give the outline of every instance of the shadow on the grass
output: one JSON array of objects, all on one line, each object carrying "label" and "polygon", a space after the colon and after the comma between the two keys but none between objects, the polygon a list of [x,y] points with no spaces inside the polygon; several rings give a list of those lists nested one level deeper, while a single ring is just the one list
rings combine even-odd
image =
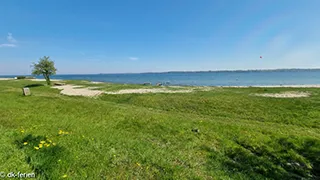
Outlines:
[{"label": "shadow on the grass", "polygon": [[226,149],[224,153],[219,155],[219,153],[207,147],[208,148],[203,149],[210,153],[207,164],[209,169],[213,170],[212,168],[215,162],[220,161],[222,164],[228,171],[241,174],[251,179],[259,179],[263,178],[278,179],[316,179],[320,178],[320,141],[313,139],[300,139],[292,137],[288,138],[277,138],[272,142],[268,142],[262,145],[253,144],[246,141],[236,140],[235,145]]},{"label": "shadow on the grass", "polygon": [[23,87],[28,88],[36,87],[45,86],[44,84],[37,83],[39,84],[30,84]]}]

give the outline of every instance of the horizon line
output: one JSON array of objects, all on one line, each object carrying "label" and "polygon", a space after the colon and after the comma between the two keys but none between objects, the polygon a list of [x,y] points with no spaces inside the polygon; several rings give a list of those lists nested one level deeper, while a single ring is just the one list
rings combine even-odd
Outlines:
[{"label": "horizon line", "polygon": [[[273,69],[247,69],[229,70],[199,70],[201,71],[197,70],[191,71],[193,70],[188,70],[182,71],[184,70],[176,71],[163,71],[145,72],[131,72],[113,73],[85,73],[83,74],[79,73],[61,74],[56,74],[52,76],[61,75],[95,75],[114,74],[140,74],[161,73],[190,73],[209,72],[239,72],[258,71],[283,71],[290,70],[288,71],[297,70],[320,70],[320,68],[275,68]],[[32,74],[23,74],[17,75],[19,74],[11,75],[0,74],[0,76],[32,76]]]}]

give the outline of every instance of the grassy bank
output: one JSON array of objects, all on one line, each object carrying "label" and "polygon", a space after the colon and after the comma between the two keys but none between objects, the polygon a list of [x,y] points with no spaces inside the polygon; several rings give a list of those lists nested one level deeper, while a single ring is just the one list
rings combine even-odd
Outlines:
[{"label": "grassy bank", "polygon": [[[33,95],[26,97],[22,96],[21,87],[36,83],[26,80],[17,81],[0,81],[0,172],[35,172],[38,179],[58,179],[62,178],[75,179],[230,179],[315,179],[320,177],[320,89],[274,88],[217,88],[210,91],[179,94],[145,94],[103,95],[98,98],[60,96],[59,90],[41,86],[42,82],[35,82],[40,85],[29,86]],[[258,93],[270,93],[284,91],[307,91],[311,93],[311,97],[286,99],[258,97],[251,94]],[[145,86],[133,85],[96,85],[104,89],[117,90],[125,88],[140,88]],[[84,82],[72,81],[73,84],[84,84]]]}]

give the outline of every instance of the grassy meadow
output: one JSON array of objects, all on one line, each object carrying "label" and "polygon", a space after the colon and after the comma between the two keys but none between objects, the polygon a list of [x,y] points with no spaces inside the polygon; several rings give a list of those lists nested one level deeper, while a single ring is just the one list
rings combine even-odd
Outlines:
[{"label": "grassy meadow", "polygon": [[[102,95],[96,98],[59,95],[59,90],[44,86],[44,82],[34,82],[28,80],[0,81],[0,172],[21,172],[26,173],[35,172],[37,179],[215,179],[320,179],[320,88],[215,88],[209,91],[171,94],[160,93],[154,94],[136,94]],[[255,93],[272,93],[284,91],[308,91],[312,96],[304,98],[275,98],[254,96]],[[115,90],[131,88],[146,88],[141,85],[95,84],[93,86],[105,90]],[[29,85],[32,96],[23,96],[21,88]],[[67,81],[67,83],[92,86],[83,81]]]}]

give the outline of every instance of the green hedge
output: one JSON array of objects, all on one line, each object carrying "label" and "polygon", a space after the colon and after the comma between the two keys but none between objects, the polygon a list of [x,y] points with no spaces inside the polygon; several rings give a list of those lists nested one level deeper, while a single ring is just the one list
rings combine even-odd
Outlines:
[{"label": "green hedge", "polygon": [[20,79],[34,79],[34,77],[30,76],[18,76],[15,78]]},{"label": "green hedge", "polygon": [[26,76],[17,76],[17,79],[26,79]]}]

